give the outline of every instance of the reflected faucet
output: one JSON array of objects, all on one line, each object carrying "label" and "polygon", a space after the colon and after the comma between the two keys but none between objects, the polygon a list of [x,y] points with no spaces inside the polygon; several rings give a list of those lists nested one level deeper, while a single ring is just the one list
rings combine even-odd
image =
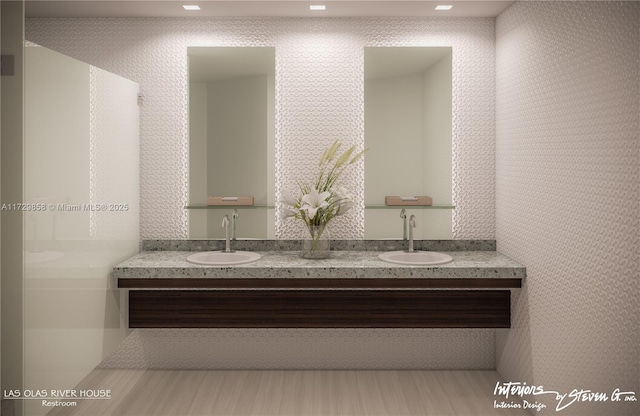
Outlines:
[{"label": "reflected faucet", "polygon": [[411,253],[414,252],[414,241],[413,230],[416,226],[416,224],[415,215],[411,215],[410,219],[409,220],[409,247],[407,251]]},{"label": "reflected faucet", "polygon": [[239,214],[238,210],[234,208],[231,219],[231,239],[235,241],[236,239],[236,221],[239,216]]},{"label": "reflected faucet", "polygon": [[403,208],[400,213],[400,218],[403,219],[403,240],[406,241],[408,237],[407,236],[407,220],[406,209]]},{"label": "reflected faucet", "polygon": [[229,224],[230,225],[229,217],[230,216],[226,215],[223,218],[222,223],[222,227],[225,228],[225,247],[224,252],[230,253],[231,251],[230,236]]}]

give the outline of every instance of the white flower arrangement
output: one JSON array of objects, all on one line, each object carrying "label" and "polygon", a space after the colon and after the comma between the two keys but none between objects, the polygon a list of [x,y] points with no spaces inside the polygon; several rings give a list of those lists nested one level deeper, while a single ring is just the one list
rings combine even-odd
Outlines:
[{"label": "white flower arrangement", "polygon": [[319,238],[327,225],[333,218],[346,214],[353,206],[353,200],[347,189],[337,184],[339,178],[345,170],[363,156],[367,149],[356,152],[356,146],[352,146],[338,156],[338,152],[341,146],[340,141],[335,141],[321,156],[319,164],[319,174],[312,184],[298,182],[299,194],[297,198],[285,193],[282,201],[284,205],[281,212],[281,218],[294,218],[303,221],[309,230],[313,239]]}]

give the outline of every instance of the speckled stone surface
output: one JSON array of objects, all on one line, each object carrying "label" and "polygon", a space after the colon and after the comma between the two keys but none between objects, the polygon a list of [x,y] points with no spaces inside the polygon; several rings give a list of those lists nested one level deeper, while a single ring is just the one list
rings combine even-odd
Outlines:
[{"label": "speckled stone surface", "polygon": [[[224,249],[225,240],[143,240],[142,245],[142,251],[210,251]],[[496,240],[415,240],[414,247],[419,250],[438,251],[496,251]],[[398,240],[331,240],[331,250],[342,251],[386,251],[407,250],[409,241]],[[301,249],[301,240],[238,240],[233,242],[233,248],[238,250],[253,251],[295,251]]]},{"label": "speckled stone surface", "polygon": [[349,279],[358,278],[524,278],[526,274],[525,267],[503,255],[494,251],[475,251],[445,252],[453,257],[453,262],[431,266],[416,266],[393,264],[382,261],[377,256],[382,252],[362,251],[333,251],[330,259],[310,260],[301,258],[298,251],[276,251],[260,252],[262,258],[253,263],[231,266],[206,266],[189,263],[186,259],[193,252],[177,251],[147,251],[134,256],[115,266],[112,275],[113,279],[132,278],[345,278]]}]

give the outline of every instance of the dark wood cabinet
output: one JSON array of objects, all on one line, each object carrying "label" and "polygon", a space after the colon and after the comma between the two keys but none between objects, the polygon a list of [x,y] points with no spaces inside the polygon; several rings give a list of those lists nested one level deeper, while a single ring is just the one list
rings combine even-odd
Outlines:
[{"label": "dark wood cabinet", "polygon": [[378,289],[342,290],[336,289],[248,290],[179,290],[129,290],[129,326],[133,328],[379,328],[510,328],[510,291],[477,289],[471,290],[412,290]]}]

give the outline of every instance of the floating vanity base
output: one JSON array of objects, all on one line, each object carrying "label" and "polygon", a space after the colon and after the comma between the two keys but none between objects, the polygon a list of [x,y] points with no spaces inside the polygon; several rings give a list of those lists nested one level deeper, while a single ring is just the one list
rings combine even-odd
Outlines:
[{"label": "floating vanity base", "polygon": [[204,266],[190,263],[185,259],[194,252],[159,251],[141,253],[116,266],[112,275],[118,287],[129,291],[129,327],[134,328],[509,328],[511,291],[521,287],[527,272],[523,266],[494,251],[447,252],[454,258],[450,263],[432,266],[412,266],[383,262],[375,251],[334,251],[330,259],[313,261],[301,259],[298,252],[280,251],[261,252],[262,257],[254,263],[232,266]]},{"label": "floating vanity base", "polygon": [[169,290],[130,290],[129,295],[129,328],[508,328],[510,324],[510,290],[504,290]]}]

